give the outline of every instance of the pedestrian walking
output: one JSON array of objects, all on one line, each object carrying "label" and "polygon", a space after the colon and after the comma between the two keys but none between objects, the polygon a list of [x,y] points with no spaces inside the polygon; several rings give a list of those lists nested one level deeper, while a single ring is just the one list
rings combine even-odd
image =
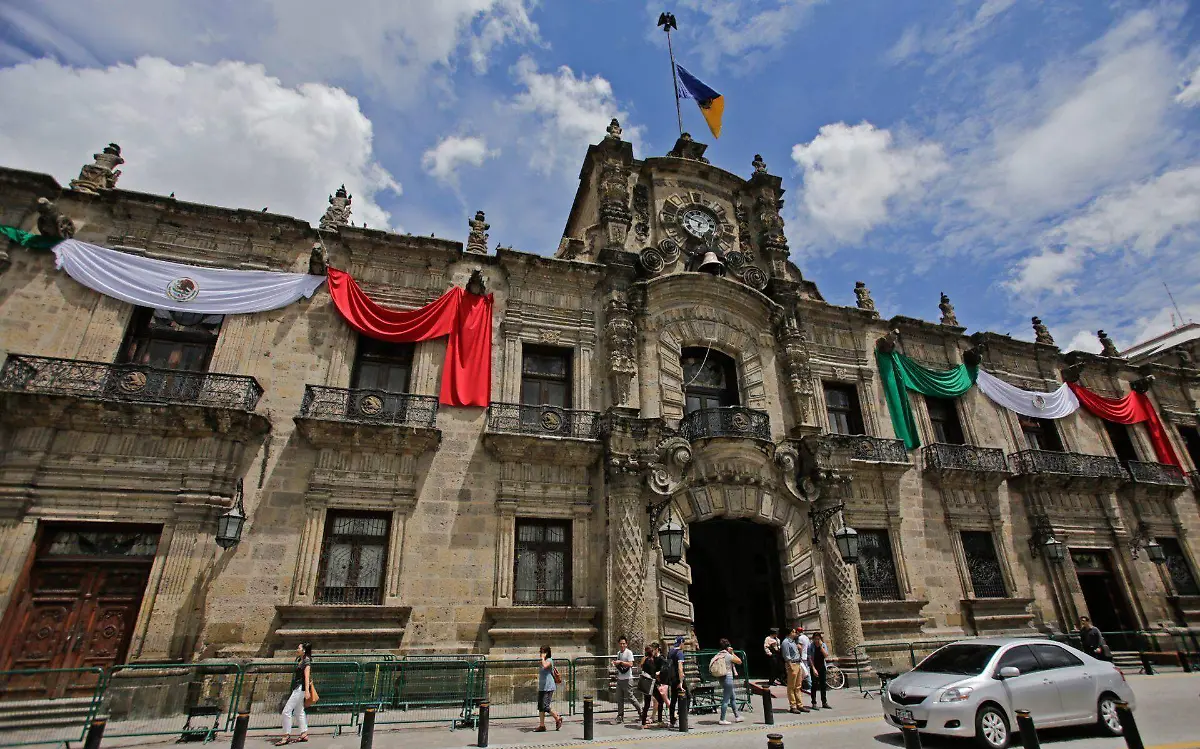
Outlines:
[{"label": "pedestrian walking", "polygon": [[684,661],[686,656],[682,648],[685,638],[681,635],[676,637],[674,644],[667,655],[668,684],[670,696],[669,709],[670,727],[675,728],[677,708],[682,697],[686,694],[687,688],[684,673]]},{"label": "pedestrian walking", "polygon": [[635,713],[640,713],[639,706],[633,692],[633,674],[634,654],[628,647],[627,637],[621,636],[618,640],[618,652],[612,664],[616,670],[616,686],[617,716],[614,723],[619,724],[624,723],[625,702],[632,704]]},{"label": "pedestrian walking", "polygon": [[1079,620],[1079,633],[1083,652],[1101,660],[1112,662],[1112,653],[1100,630],[1092,624],[1089,616],[1081,616]]},{"label": "pedestrian walking", "polygon": [[822,634],[818,632],[812,636],[809,652],[809,662],[812,675],[811,679],[812,683],[811,689],[812,709],[818,709],[817,700],[818,690],[821,696],[822,708],[831,709],[827,697],[827,661],[829,653]]},{"label": "pedestrian walking", "polygon": [[786,669],[782,654],[782,647],[778,629],[772,627],[764,641],[763,648],[768,660],[769,675],[768,686],[786,684]]},{"label": "pedestrian walking", "polygon": [[802,686],[804,675],[797,637],[799,632],[793,627],[781,645],[787,671],[787,693],[790,713],[808,712],[808,708],[804,707],[803,702]]},{"label": "pedestrian walking", "polygon": [[[296,652],[296,660],[291,683],[291,691],[282,711],[282,721],[283,735],[275,742],[276,746],[308,741],[308,727],[306,718],[305,707],[316,702],[319,697],[313,684],[311,671],[312,657],[312,645],[306,642],[299,645]],[[300,731],[299,735],[293,738],[291,734],[294,720]]]},{"label": "pedestrian walking", "polygon": [[552,703],[557,684],[561,683],[561,677],[553,662],[551,648],[547,645],[543,645],[540,649],[540,668],[538,678],[538,704],[539,724],[535,732],[546,732],[545,717],[547,713],[555,720],[555,731],[560,730],[563,723],[562,717],[553,710]]},{"label": "pedestrian walking", "polygon": [[720,680],[722,685],[719,725],[731,725],[730,721],[726,720],[727,714],[727,707],[732,710],[735,722],[743,722],[737,708],[734,687],[734,679],[737,674],[736,666],[742,664],[742,660],[734,653],[731,643],[728,639],[722,638],[719,644],[720,650],[709,663],[710,674]]},{"label": "pedestrian walking", "polygon": [[[805,633],[803,624],[796,626],[797,632],[797,644],[801,659],[802,679],[801,688],[801,692],[808,691],[811,693],[811,670],[809,658],[809,653],[811,644],[811,640]],[[803,701],[801,698],[801,707],[803,707]]]},{"label": "pedestrian walking", "polygon": [[666,679],[665,660],[661,655],[661,646],[657,643],[653,643],[645,648],[645,653],[641,663],[641,674],[639,678],[639,690],[643,693],[644,699],[641,715],[642,729],[648,728],[650,724],[650,717],[649,712],[652,700],[657,703],[657,722],[658,726],[663,726],[663,714],[667,701],[666,693],[669,688]]}]

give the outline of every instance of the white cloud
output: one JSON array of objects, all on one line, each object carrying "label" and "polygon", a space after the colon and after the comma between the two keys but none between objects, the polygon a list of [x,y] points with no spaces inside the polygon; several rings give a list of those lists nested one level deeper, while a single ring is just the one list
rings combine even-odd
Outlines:
[{"label": "white cloud", "polygon": [[1198,66],[1190,75],[1181,88],[1175,99],[1176,102],[1186,107],[1191,107],[1200,106],[1200,66]]},{"label": "white cloud", "polygon": [[180,63],[196,61],[214,63],[228,58],[266,64],[268,71],[290,84],[308,81],[345,81],[362,78],[394,95],[418,90],[431,68],[452,66],[457,55],[463,51],[477,71],[486,69],[493,49],[508,42],[536,42],[539,31],[528,15],[535,0],[373,0],[335,4],[322,0],[244,0],[234,3],[208,3],[189,0],[114,0],[85,11],[76,0],[43,0],[30,10],[18,11],[10,5],[0,5],[0,18],[15,35],[71,64],[96,65],[90,49],[109,59],[128,59],[151,54]]},{"label": "white cloud", "polygon": [[896,144],[890,131],[865,122],[852,126],[842,123],[824,125],[812,142],[793,145],[792,158],[803,172],[803,209],[808,220],[843,242],[858,241],[872,228],[889,220],[892,209],[898,205],[921,199],[927,184],[947,170],[946,158],[941,146],[932,143]]},{"label": "white cloud", "polygon": [[907,27],[897,41],[884,56],[885,60],[894,64],[909,60],[922,53],[938,56],[951,56],[960,55],[968,51],[978,42],[990,25],[1016,4],[1016,0],[984,0],[969,18],[964,16],[962,7],[945,25],[924,32],[916,25]]},{"label": "white cloud", "polygon": [[[712,70],[728,64],[753,66],[760,55],[780,49],[807,20],[814,6],[823,4],[825,0],[683,0],[678,4],[689,11],[688,17],[705,19],[699,24],[681,21],[681,35],[690,42],[687,46],[702,59],[705,68]],[[650,5],[655,18],[660,10],[660,4]]]},{"label": "white cloud", "polygon": [[600,142],[612,117],[619,119],[623,127],[623,139],[634,143],[635,152],[640,148],[641,128],[630,124],[628,114],[620,109],[609,81],[600,76],[577,75],[570,67],[562,66],[552,73],[541,73],[532,59],[525,57],[518,61],[514,69],[516,80],[525,88],[513,100],[512,107],[516,112],[532,116],[534,120],[534,138],[524,137],[525,145],[530,153],[530,166],[542,173],[561,171],[572,175],[577,174],[581,159],[589,144]]},{"label": "white cloud", "polygon": [[119,187],[161,194],[176,193],[177,199],[257,210],[262,207],[316,223],[324,210],[328,193],[343,181],[355,196],[355,218],[381,229],[390,219],[374,200],[380,191],[399,191],[400,185],[375,161],[372,124],[360,111],[357,100],[340,89],[314,83],[288,88],[258,65],[233,62],[179,66],[147,56],[133,64],[97,69],[72,69],[47,59],[0,70],[0,90],[22,106],[0,108],[0,150],[7,166],[49,172],[65,185],[101,146],[111,141],[121,144],[126,161]]},{"label": "white cloud", "polygon": [[1064,351],[1082,351],[1100,354],[1102,347],[1095,332],[1084,330],[1080,330],[1073,336],[1069,340],[1066,346],[1060,348]]},{"label": "white cloud", "polygon": [[1008,286],[1016,291],[1025,293],[1050,292],[1068,294],[1075,292],[1075,285],[1067,279],[1078,272],[1083,264],[1083,253],[1072,249],[1058,250],[1046,249],[1039,253],[1019,261],[1013,278],[1008,282]]},{"label": "white cloud", "polygon": [[498,149],[489,150],[485,139],[477,136],[448,136],[443,138],[432,148],[424,152],[422,159],[422,166],[427,173],[444,183],[457,185],[458,175],[457,170],[463,166],[481,167],[485,160],[496,157],[500,153]]}]

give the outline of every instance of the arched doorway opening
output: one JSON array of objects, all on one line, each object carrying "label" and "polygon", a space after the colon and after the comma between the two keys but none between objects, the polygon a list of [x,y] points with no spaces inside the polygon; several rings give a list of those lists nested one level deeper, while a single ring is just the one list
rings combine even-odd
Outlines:
[{"label": "arched doorway opening", "polygon": [[772,671],[761,645],[769,629],[785,627],[784,595],[780,559],[778,529],[743,519],[716,519],[691,524],[687,559],[693,575],[688,595],[693,605],[694,629],[701,649],[715,649],[721,638],[728,638],[735,648],[746,652],[751,675],[766,679]]},{"label": "arched doorway opening", "polygon": [[714,349],[698,347],[688,347],[681,350],[685,401],[685,413],[738,405],[740,401],[735,362],[731,357]]}]

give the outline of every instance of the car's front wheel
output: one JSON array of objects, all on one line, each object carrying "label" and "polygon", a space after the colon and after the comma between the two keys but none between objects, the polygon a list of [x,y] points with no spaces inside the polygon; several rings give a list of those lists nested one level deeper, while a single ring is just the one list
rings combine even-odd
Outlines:
[{"label": "car's front wheel", "polygon": [[1007,718],[1001,709],[994,705],[984,705],[977,713],[975,723],[975,734],[977,744],[984,749],[1006,749],[1010,736]]},{"label": "car's front wheel", "polygon": [[1111,736],[1120,736],[1124,734],[1116,708],[1117,698],[1111,694],[1103,694],[1098,701],[1098,725],[1103,732]]}]

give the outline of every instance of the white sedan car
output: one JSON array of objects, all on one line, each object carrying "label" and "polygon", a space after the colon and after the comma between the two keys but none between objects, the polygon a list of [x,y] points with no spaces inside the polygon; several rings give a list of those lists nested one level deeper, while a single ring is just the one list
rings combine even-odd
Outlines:
[{"label": "white sedan car", "polygon": [[898,727],[906,719],[914,720],[922,733],[974,738],[984,749],[1005,749],[1016,726],[1015,710],[1029,710],[1037,728],[1094,724],[1113,736],[1122,734],[1115,706],[1121,700],[1134,705],[1134,695],[1121,672],[1111,664],[1091,657],[1073,648],[1050,640],[1023,638],[982,638],[952,643],[937,650],[909,672],[891,681],[881,697],[885,720]]}]

